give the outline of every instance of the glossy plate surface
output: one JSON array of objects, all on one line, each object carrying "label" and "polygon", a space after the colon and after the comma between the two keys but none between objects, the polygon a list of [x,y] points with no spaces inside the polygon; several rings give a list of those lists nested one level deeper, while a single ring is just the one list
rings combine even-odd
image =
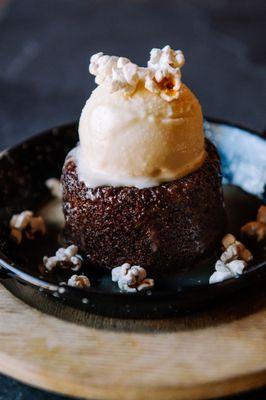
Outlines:
[{"label": "glossy plate surface", "polygon": [[[110,273],[100,272],[92,268],[86,271],[92,283],[92,287],[88,289],[76,289],[62,284],[72,273],[68,271],[45,272],[42,265],[43,255],[51,255],[62,243],[60,224],[55,222],[60,216],[56,202],[51,200],[49,192],[45,185],[46,178],[60,177],[62,165],[67,152],[77,143],[77,124],[69,124],[43,133],[1,154],[0,161],[0,280],[14,294],[30,304],[40,309],[48,297],[52,297],[57,302],[70,305],[84,311],[113,317],[132,318],[158,318],[191,312],[201,308],[205,308],[215,301],[237,293],[241,288],[257,289],[265,282],[266,272],[266,249],[262,246],[251,244],[254,260],[245,273],[237,279],[231,279],[219,284],[209,285],[208,281],[219,254],[214,254],[207,259],[203,260],[189,269],[185,268],[170,276],[164,275],[157,279],[153,290],[139,293],[120,293],[116,284],[111,282]],[[266,139],[253,132],[225,123],[208,119],[205,123],[205,135],[215,144],[221,157],[224,180],[225,199],[229,225],[228,230],[239,237],[239,229],[246,222],[255,218],[259,205],[266,202]],[[42,213],[49,221],[49,234],[43,239],[32,241],[26,241],[18,247],[10,238],[8,225],[11,215],[29,209]]]}]

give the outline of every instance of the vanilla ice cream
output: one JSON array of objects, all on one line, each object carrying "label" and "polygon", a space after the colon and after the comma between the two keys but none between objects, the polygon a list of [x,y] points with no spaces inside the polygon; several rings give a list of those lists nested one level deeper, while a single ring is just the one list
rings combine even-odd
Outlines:
[{"label": "vanilla ice cream", "polygon": [[[180,178],[192,172],[200,167],[205,159],[205,155],[202,111],[199,103],[194,95],[180,80],[180,68],[184,62],[180,52],[175,52],[168,46],[152,55],[158,64],[156,72],[153,62],[153,68],[141,68],[132,63],[127,59],[100,55],[95,58],[98,64],[90,69],[97,76],[101,67],[98,77],[99,86],[95,89],[83,108],[79,125],[80,144],[76,150],[77,168],[80,180],[83,180],[88,187],[95,187],[104,185],[117,186],[134,186],[140,188],[149,187]],[[99,64],[99,58],[104,61],[102,65]],[[178,61],[174,64],[175,56]]]}]

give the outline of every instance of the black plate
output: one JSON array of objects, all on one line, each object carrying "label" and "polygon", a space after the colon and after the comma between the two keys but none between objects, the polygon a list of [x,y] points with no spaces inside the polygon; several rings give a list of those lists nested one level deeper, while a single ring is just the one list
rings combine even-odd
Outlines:
[{"label": "black plate", "polygon": [[[86,272],[92,282],[92,287],[86,290],[59,285],[63,282],[72,274],[64,270],[54,273],[45,273],[42,266],[42,257],[53,253],[59,247],[60,235],[57,227],[51,225],[45,239],[26,242],[18,247],[9,237],[8,223],[12,215],[25,209],[40,211],[52,199],[44,183],[49,177],[60,177],[62,165],[66,154],[77,142],[77,124],[69,124],[45,132],[5,152],[0,155],[0,277],[3,284],[14,294],[30,304],[43,309],[41,303],[49,302],[51,297],[58,302],[73,306],[84,311],[113,317],[142,318],[151,318],[164,317],[187,313],[206,306],[217,300],[228,296],[243,288],[258,287],[265,282],[266,272],[266,250],[261,246],[253,246],[254,261],[243,275],[236,279],[231,279],[219,284],[209,285],[208,280],[214,269],[214,264],[219,255],[215,254],[190,268],[185,268],[170,276],[164,275],[156,279],[154,290],[138,293],[120,293],[116,284],[111,282],[110,273],[100,272],[92,268]],[[208,119],[205,124],[206,136],[215,143],[221,156],[225,188],[225,197],[229,223],[229,231],[239,236],[239,229],[243,223],[255,218],[257,209],[266,199],[265,187],[266,183],[266,140],[254,132],[222,122]]]}]

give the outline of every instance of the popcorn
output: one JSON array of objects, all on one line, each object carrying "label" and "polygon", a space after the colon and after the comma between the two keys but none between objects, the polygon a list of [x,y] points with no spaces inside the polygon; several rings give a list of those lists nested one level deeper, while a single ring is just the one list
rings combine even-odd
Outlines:
[{"label": "popcorn", "polygon": [[43,256],[43,261],[45,268],[49,271],[53,270],[55,267],[59,266],[62,268],[70,268],[74,271],[78,271],[81,267],[82,263],[82,261],[80,257],[77,253],[78,253],[78,247],[74,245],[70,245],[69,247],[65,248],[59,248],[56,252],[55,256],[49,257],[45,256],[44,258]]},{"label": "popcorn", "polygon": [[175,73],[176,70],[181,68],[185,64],[185,59],[182,51],[178,50],[173,50],[168,44],[162,49],[155,48],[151,50],[150,55],[150,59],[148,63],[149,68],[154,70],[163,74],[160,79],[164,78],[169,73]]},{"label": "popcorn", "polygon": [[222,254],[220,259],[224,262],[229,262],[236,259],[242,259],[247,262],[252,261],[253,257],[250,251],[239,241],[237,241],[235,237],[231,234],[227,234],[222,240],[222,244],[223,244],[225,250]]},{"label": "popcorn", "polygon": [[221,282],[228,279],[236,277],[242,274],[244,269],[247,265],[246,261],[240,260],[234,260],[227,264],[225,264],[220,260],[219,259],[216,263],[215,267],[216,271],[212,274],[209,280],[210,285],[211,284]]},{"label": "popcorn", "polygon": [[140,291],[147,290],[153,287],[154,285],[154,280],[150,278],[146,278],[148,279],[144,279],[141,284],[138,285],[137,290]]},{"label": "popcorn", "polygon": [[45,181],[45,184],[50,191],[53,197],[60,199],[62,199],[63,194],[61,182],[58,179],[54,178],[50,178]]},{"label": "popcorn", "polygon": [[225,280],[230,279],[234,277],[233,273],[229,270],[224,270],[226,271],[216,271],[210,276],[209,280],[209,284],[212,284],[222,282]]},{"label": "popcorn", "polygon": [[131,266],[127,263],[124,263],[123,265],[112,269],[111,274],[113,283],[114,282],[118,282],[119,278],[122,276],[126,275]]},{"label": "popcorn", "polygon": [[226,263],[226,267],[232,272],[234,276],[237,276],[242,274],[244,269],[247,265],[247,263],[243,260],[234,260],[227,264]]},{"label": "popcorn", "polygon": [[49,271],[50,271],[56,267],[58,265],[59,261],[57,257],[55,256],[49,257],[45,256],[43,257],[43,261],[45,268]]},{"label": "popcorn", "polygon": [[241,232],[246,235],[251,237],[255,237],[258,242],[263,241],[266,239],[266,206],[264,205],[259,208],[257,215],[256,221],[252,221],[247,223],[241,228]]},{"label": "popcorn", "polygon": [[235,236],[229,233],[224,236],[222,240],[222,244],[225,249],[228,248],[228,247],[236,242],[236,240]]},{"label": "popcorn", "polygon": [[24,211],[19,214],[17,214],[13,215],[11,219],[10,224],[11,227],[20,231],[23,231],[28,225],[33,217],[33,212],[29,211],[25,210],[27,211]]},{"label": "popcorn", "polygon": [[224,262],[220,260],[217,260],[216,265],[215,263],[215,267],[216,271],[220,272],[224,272],[226,271],[226,267]]},{"label": "popcorn", "polygon": [[10,236],[18,243],[16,244],[20,244],[22,240],[22,232],[16,229],[11,229],[11,231]]},{"label": "popcorn", "polygon": [[222,243],[224,247],[224,251],[221,256],[219,260],[215,263],[215,271],[209,279],[209,283],[212,284],[224,281],[224,280],[236,277],[242,274],[247,265],[247,263],[253,259],[253,257],[251,253],[241,242],[237,241],[235,237],[231,234],[228,234],[222,239]]},{"label": "popcorn", "polygon": [[147,275],[145,269],[139,266],[132,266],[126,263],[121,266],[112,269],[112,281],[117,282],[120,290],[124,292],[135,292],[147,289],[153,287],[154,283],[153,279],[145,279]]},{"label": "popcorn", "polygon": [[90,58],[89,72],[96,77],[95,82],[99,85],[103,85],[112,93],[122,89],[126,95],[132,95],[135,91],[140,81],[147,90],[153,93],[158,93],[161,97],[167,101],[171,101],[179,96],[179,91],[181,84],[181,68],[184,64],[185,60],[183,53],[179,50],[176,51],[167,46],[162,49],[152,49],[150,53],[150,60],[148,61],[147,68],[140,67],[133,63],[128,58],[105,55],[101,52],[94,55]]},{"label": "popcorn", "polygon": [[96,54],[92,56],[90,60],[89,71],[91,74],[96,76],[95,81],[98,85],[102,84],[108,88],[111,93],[121,90],[128,94],[132,94],[136,89],[136,87],[139,81],[138,69],[137,65],[132,63],[129,59],[122,57],[111,56],[105,55],[101,52]]},{"label": "popcorn", "polygon": [[72,275],[69,279],[67,283],[70,286],[80,288],[88,288],[91,286],[90,281],[88,277],[84,275]]},{"label": "popcorn", "polygon": [[236,244],[232,244],[223,252],[220,258],[221,258],[221,261],[225,262],[229,262],[238,258],[238,248]]},{"label": "popcorn", "polygon": [[260,206],[260,208],[258,210],[257,217],[257,221],[261,223],[266,224],[266,205],[262,205],[264,206]]},{"label": "popcorn", "polygon": [[255,237],[258,242],[263,241],[266,237],[266,224],[256,221],[252,221],[246,224],[241,228],[241,232],[248,236],[253,237]]},{"label": "popcorn", "polygon": [[155,93],[159,93],[162,98],[168,101],[178,98],[179,94],[179,90],[181,85],[181,67],[185,64],[185,59],[182,51],[178,50],[176,51],[172,49],[168,45],[161,49],[152,49],[150,53],[150,59],[148,62],[148,69],[153,73],[147,75],[145,84],[145,88],[150,91]]},{"label": "popcorn", "polygon": [[34,239],[36,234],[39,233],[43,236],[46,232],[46,227],[43,218],[41,216],[35,217],[31,218],[29,226],[30,226],[30,229],[25,231],[27,238],[32,239]]},{"label": "popcorn", "polygon": [[10,234],[13,239],[15,239],[18,244],[20,244],[23,238],[23,232],[28,239],[34,239],[37,233],[44,235],[46,232],[46,227],[43,218],[39,216],[35,217],[32,211],[26,210],[18,214],[13,215],[10,221],[11,234]]}]

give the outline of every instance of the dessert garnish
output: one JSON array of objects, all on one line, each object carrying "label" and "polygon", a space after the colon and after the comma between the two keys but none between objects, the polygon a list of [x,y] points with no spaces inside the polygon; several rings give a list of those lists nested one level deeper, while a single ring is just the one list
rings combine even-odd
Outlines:
[{"label": "dessert garnish", "polygon": [[253,237],[259,242],[264,241],[266,238],[266,206],[262,205],[258,210],[256,221],[251,221],[242,226],[241,231],[244,235],[251,237]]},{"label": "dessert garnish", "polygon": [[132,267],[129,263],[125,263],[118,267],[112,269],[112,281],[118,283],[119,289],[123,292],[135,292],[149,289],[154,286],[154,279],[146,278],[147,274],[145,269],[139,266],[133,265]]},{"label": "dessert garnish", "polygon": [[73,271],[78,271],[81,267],[82,263],[82,259],[81,257],[78,253],[78,247],[74,245],[70,245],[69,247],[65,248],[60,248],[56,251],[55,256],[48,257],[46,256],[43,257],[43,262],[45,267],[48,271],[52,271],[54,268],[59,267],[65,269],[70,269]]},{"label": "dessert garnish", "polygon": [[222,240],[224,250],[220,258],[215,265],[215,271],[209,279],[209,283],[212,284],[220,282],[241,275],[246,267],[248,262],[252,261],[253,257],[250,251],[240,242],[236,240],[235,236],[229,233]]},{"label": "dessert garnish", "polygon": [[62,194],[63,196],[62,190],[62,186],[60,181],[56,178],[50,178],[45,181],[45,184],[50,191],[52,196],[59,199],[62,199]]},{"label": "dessert garnish", "polygon": [[84,275],[72,275],[68,280],[67,284],[70,286],[80,288],[89,288],[91,284],[90,285],[90,281],[88,277]]},{"label": "dessert garnish", "polygon": [[183,54],[181,50],[172,50],[168,44],[163,49],[159,49],[155,48],[151,50],[150,55],[150,59],[148,62],[148,71],[145,81],[145,88],[150,91],[154,93],[158,93],[163,99],[167,101],[171,101],[179,96],[179,90],[181,86],[181,67],[185,64],[185,59]]},{"label": "dessert garnish", "polygon": [[10,234],[13,239],[15,239],[18,244],[20,244],[23,238],[23,234],[27,239],[33,240],[36,236],[38,234],[44,235],[46,232],[46,228],[44,220],[41,216],[34,216],[34,212],[26,210],[18,214],[13,215],[10,221],[11,234]]},{"label": "dessert garnish", "polygon": [[133,63],[128,59],[124,57],[109,56],[105,55],[101,52],[92,56],[90,61],[89,72],[96,77],[95,82],[99,85],[103,85],[112,93],[122,89],[126,95],[132,95],[137,88],[137,86],[142,84],[148,91],[159,94],[165,100],[169,102],[178,97],[181,84],[181,67],[185,64],[185,59],[181,50],[174,50],[168,45],[161,49],[154,48],[150,51],[150,59],[147,64],[147,67],[140,67]]}]

